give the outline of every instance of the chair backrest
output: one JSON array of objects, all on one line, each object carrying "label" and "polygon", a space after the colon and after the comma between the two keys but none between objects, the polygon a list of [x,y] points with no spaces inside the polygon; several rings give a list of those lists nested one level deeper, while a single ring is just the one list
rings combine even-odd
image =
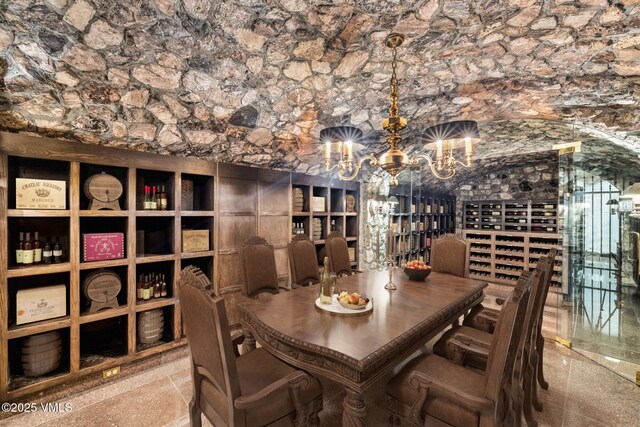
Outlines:
[{"label": "chair backrest", "polygon": [[538,330],[541,328],[542,320],[544,309],[548,295],[552,278],[554,272],[555,260],[557,253],[557,248],[553,248],[547,253],[548,264],[548,268],[543,282],[544,286],[542,292],[541,299],[541,303],[537,307],[536,315],[534,317]]},{"label": "chair backrest", "polygon": [[326,240],[326,252],[329,259],[331,271],[336,273],[338,275],[351,275],[353,272],[351,267],[351,263],[349,259],[348,246],[346,239],[337,231],[332,231],[328,236]]},{"label": "chair backrest", "polygon": [[487,362],[487,367],[485,371],[485,397],[496,402],[495,413],[496,419],[501,420],[506,416],[511,392],[509,385],[511,382],[523,325],[529,299],[532,280],[534,275],[525,270],[518,280],[514,289],[500,311]]},{"label": "chair backrest", "polygon": [[432,242],[430,262],[433,271],[468,278],[469,276],[469,263],[470,245],[468,241],[452,234],[445,234]]},{"label": "chair backrest", "polygon": [[199,399],[200,389],[202,381],[209,381],[215,389],[216,402],[224,402],[225,411],[215,412],[221,420],[212,420],[213,424],[235,425],[233,421],[239,419],[239,411],[234,408],[234,401],[241,393],[238,375],[224,302],[223,298],[214,296],[208,291],[203,288],[204,281],[203,277],[208,281],[198,268],[188,267],[181,272],[179,284],[179,291],[180,307],[191,353],[195,397]]},{"label": "chair backrest", "polygon": [[291,274],[291,280],[293,284],[301,285],[305,286],[309,284],[319,283],[320,279],[317,261],[317,257],[314,243],[310,240],[308,235],[304,234],[298,234],[293,237],[292,241],[288,244],[289,262]]},{"label": "chair backrest", "polygon": [[260,293],[266,292],[274,294],[278,293],[278,281],[274,250],[272,246],[264,238],[257,236],[253,236],[244,242],[240,250],[242,268],[244,273],[243,295],[254,298]]}]

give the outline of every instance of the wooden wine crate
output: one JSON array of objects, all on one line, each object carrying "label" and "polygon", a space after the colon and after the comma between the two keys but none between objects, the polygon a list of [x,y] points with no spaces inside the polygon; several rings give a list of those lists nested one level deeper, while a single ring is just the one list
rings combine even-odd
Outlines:
[{"label": "wooden wine crate", "polygon": [[355,262],[356,258],[356,252],[355,248],[350,247],[348,248],[349,260],[351,262]]},{"label": "wooden wine crate", "polygon": [[204,251],[208,251],[210,248],[209,230],[203,229],[205,230],[182,230],[182,252],[184,253]]},{"label": "wooden wine crate", "polygon": [[124,233],[87,233],[83,235],[83,256],[84,261],[93,261],[124,258]]},{"label": "wooden wine crate", "polygon": [[19,290],[16,295],[16,324],[20,325],[33,322],[65,316],[66,314],[66,287],[63,283],[59,285],[47,286]]},{"label": "wooden wine crate", "polygon": [[313,197],[312,200],[312,211],[315,212],[325,212],[325,197]]},{"label": "wooden wine crate", "polygon": [[36,179],[16,178],[16,209],[66,209],[66,181]]}]

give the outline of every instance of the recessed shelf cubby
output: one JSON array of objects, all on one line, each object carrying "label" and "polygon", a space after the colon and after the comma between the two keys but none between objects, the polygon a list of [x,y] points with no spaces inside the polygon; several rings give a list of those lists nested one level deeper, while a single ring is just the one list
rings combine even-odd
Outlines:
[{"label": "recessed shelf cubby", "polygon": [[153,276],[154,279],[157,275],[162,279],[163,275],[166,286],[167,295],[159,298],[153,296],[153,289],[152,292],[152,296],[147,300],[141,300],[136,298],[136,304],[138,305],[147,303],[161,299],[168,299],[174,297],[173,288],[175,272],[175,263],[172,261],[167,261],[163,262],[159,262],[140,264],[136,265],[136,286],[140,283],[144,283],[145,278]]},{"label": "recessed shelf cubby", "polygon": [[[171,342],[174,340],[174,315],[175,307],[172,305],[159,308],[143,312],[138,312],[136,322],[136,351],[141,352],[150,348]],[[150,312],[162,311],[163,326],[158,340],[153,342],[142,342],[146,340],[142,336],[141,338],[140,326],[142,322],[142,317],[150,315]]]},{"label": "recessed shelf cubby", "polygon": [[212,177],[199,175],[187,174],[181,174],[182,183],[180,191],[181,203],[181,211],[212,211],[214,208],[214,186]]},{"label": "recessed shelf cubby", "polygon": [[127,355],[127,343],[128,323],[127,316],[120,316],[83,324],[80,327],[80,368],[83,369],[106,362],[113,359]]},{"label": "recessed shelf cubby", "polygon": [[167,209],[165,210],[171,211],[175,209],[173,196],[174,192],[175,174],[172,172],[157,171],[153,170],[138,169],[136,172],[136,210],[144,210],[144,206],[145,186],[149,186],[164,187],[165,192],[167,195]]},{"label": "recessed shelf cubby", "polygon": [[[67,272],[60,272],[62,273],[43,274],[12,278],[8,279],[8,286],[9,308],[7,314],[8,316],[6,320],[9,326],[9,330],[18,328],[22,329],[31,328],[36,329],[41,324],[48,321],[62,318],[69,315],[70,311],[70,274]],[[63,316],[45,320],[17,325],[16,319],[17,315],[17,295],[18,291],[37,288],[41,288],[56,285],[65,285],[65,297],[66,311]]]},{"label": "recessed shelf cubby", "polygon": [[163,255],[174,254],[174,219],[170,217],[138,217],[136,220],[136,256]]},{"label": "recessed shelf cubby", "polygon": [[[84,290],[87,279],[104,272],[115,273],[118,277],[120,279],[121,287],[116,297],[117,305],[119,307],[125,307],[128,303],[128,268],[125,264],[121,266],[114,266],[106,268],[80,270],[80,314],[88,314],[92,301],[85,294]],[[112,308],[103,308],[102,311],[108,310],[112,310]]]},{"label": "recessed shelf cubby", "polygon": [[9,156],[8,161],[8,209],[16,209],[16,195],[17,191],[16,184],[16,178],[63,181],[65,182],[66,198],[66,209],[69,209],[70,163],[68,162],[45,159],[28,158]]},{"label": "recessed shelf cubby", "polygon": [[81,187],[80,196],[80,209],[87,210],[90,208],[91,200],[86,194],[84,190],[87,180],[95,175],[98,175],[104,173],[115,177],[120,183],[122,187],[122,194],[118,199],[118,203],[120,210],[127,210],[128,190],[128,169],[123,167],[108,166],[102,165],[86,164],[82,163],[80,166],[80,183]]},{"label": "recessed shelf cubby", "polygon": [[[54,350],[50,356],[59,360],[59,366],[56,368],[41,375],[33,376],[24,374],[30,374],[25,369],[26,360],[23,360],[23,349],[36,347],[38,344],[47,345],[45,341],[52,342],[50,338],[52,334],[48,333],[49,339],[44,340],[44,336],[32,335],[8,340],[8,360],[10,380],[8,387],[9,391],[15,390],[31,386],[54,377],[70,373],[70,331],[68,327],[55,330],[56,339],[54,344],[48,344],[55,349],[59,349],[59,353]],[[51,362],[50,360],[44,360],[39,367],[45,366]]]},{"label": "recessed shelf cubby", "polygon": [[9,232],[8,239],[9,256],[7,261],[9,269],[26,269],[45,265],[44,261],[39,264],[32,264],[28,265],[16,263],[16,251],[20,238],[20,233],[23,232],[26,240],[26,233],[29,232],[31,240],[35,240],[35,232],[38,232],[38,238],[43,249],[47,241],[51,241],[53,246],[58,238],[63,251],[62,262],[69,262],[69,218],[63,217],[42,218],[34,217],[10,217],[8,220],[8,228]]}]

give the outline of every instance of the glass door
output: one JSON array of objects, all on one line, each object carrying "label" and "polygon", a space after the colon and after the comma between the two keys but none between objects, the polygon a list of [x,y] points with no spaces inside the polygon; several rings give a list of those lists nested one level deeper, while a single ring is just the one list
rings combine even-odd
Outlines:
[{"label": "glass door", "polygon": [[562,208],[562,264],[565,270],[562,292],[558,293],[557,316],[557,341],[612,369],[633,381],[640,366],[640,294],[638,290],[640,279],[638,275],[640,219],[634,215],[633,197],[624,191],[632,183],[622,175],[603,176],[593,172],[586,156],[581,153],[569,153],[559,155],[559,177]]}]

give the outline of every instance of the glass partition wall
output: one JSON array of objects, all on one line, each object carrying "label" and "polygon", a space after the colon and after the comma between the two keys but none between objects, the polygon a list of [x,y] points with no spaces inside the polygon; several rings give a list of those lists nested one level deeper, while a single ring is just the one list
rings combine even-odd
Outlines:
[{"label": "glass partition wall", "polygon": [[632,183],[629,177],[616,173],[599,174],[586,154],[580,153],[569,153],[559,155],[560,200],[563,208],[562,213],[563,241],[562,252],[565,271],[562,293],[558,293],[557,316],[557,336],[559,342],[610,368],[632,381],[636,381],[636,376],[640,368],[640,294],[638,290],[639,242],[640,222],[634,211],[633,197],[625,191]]}]

